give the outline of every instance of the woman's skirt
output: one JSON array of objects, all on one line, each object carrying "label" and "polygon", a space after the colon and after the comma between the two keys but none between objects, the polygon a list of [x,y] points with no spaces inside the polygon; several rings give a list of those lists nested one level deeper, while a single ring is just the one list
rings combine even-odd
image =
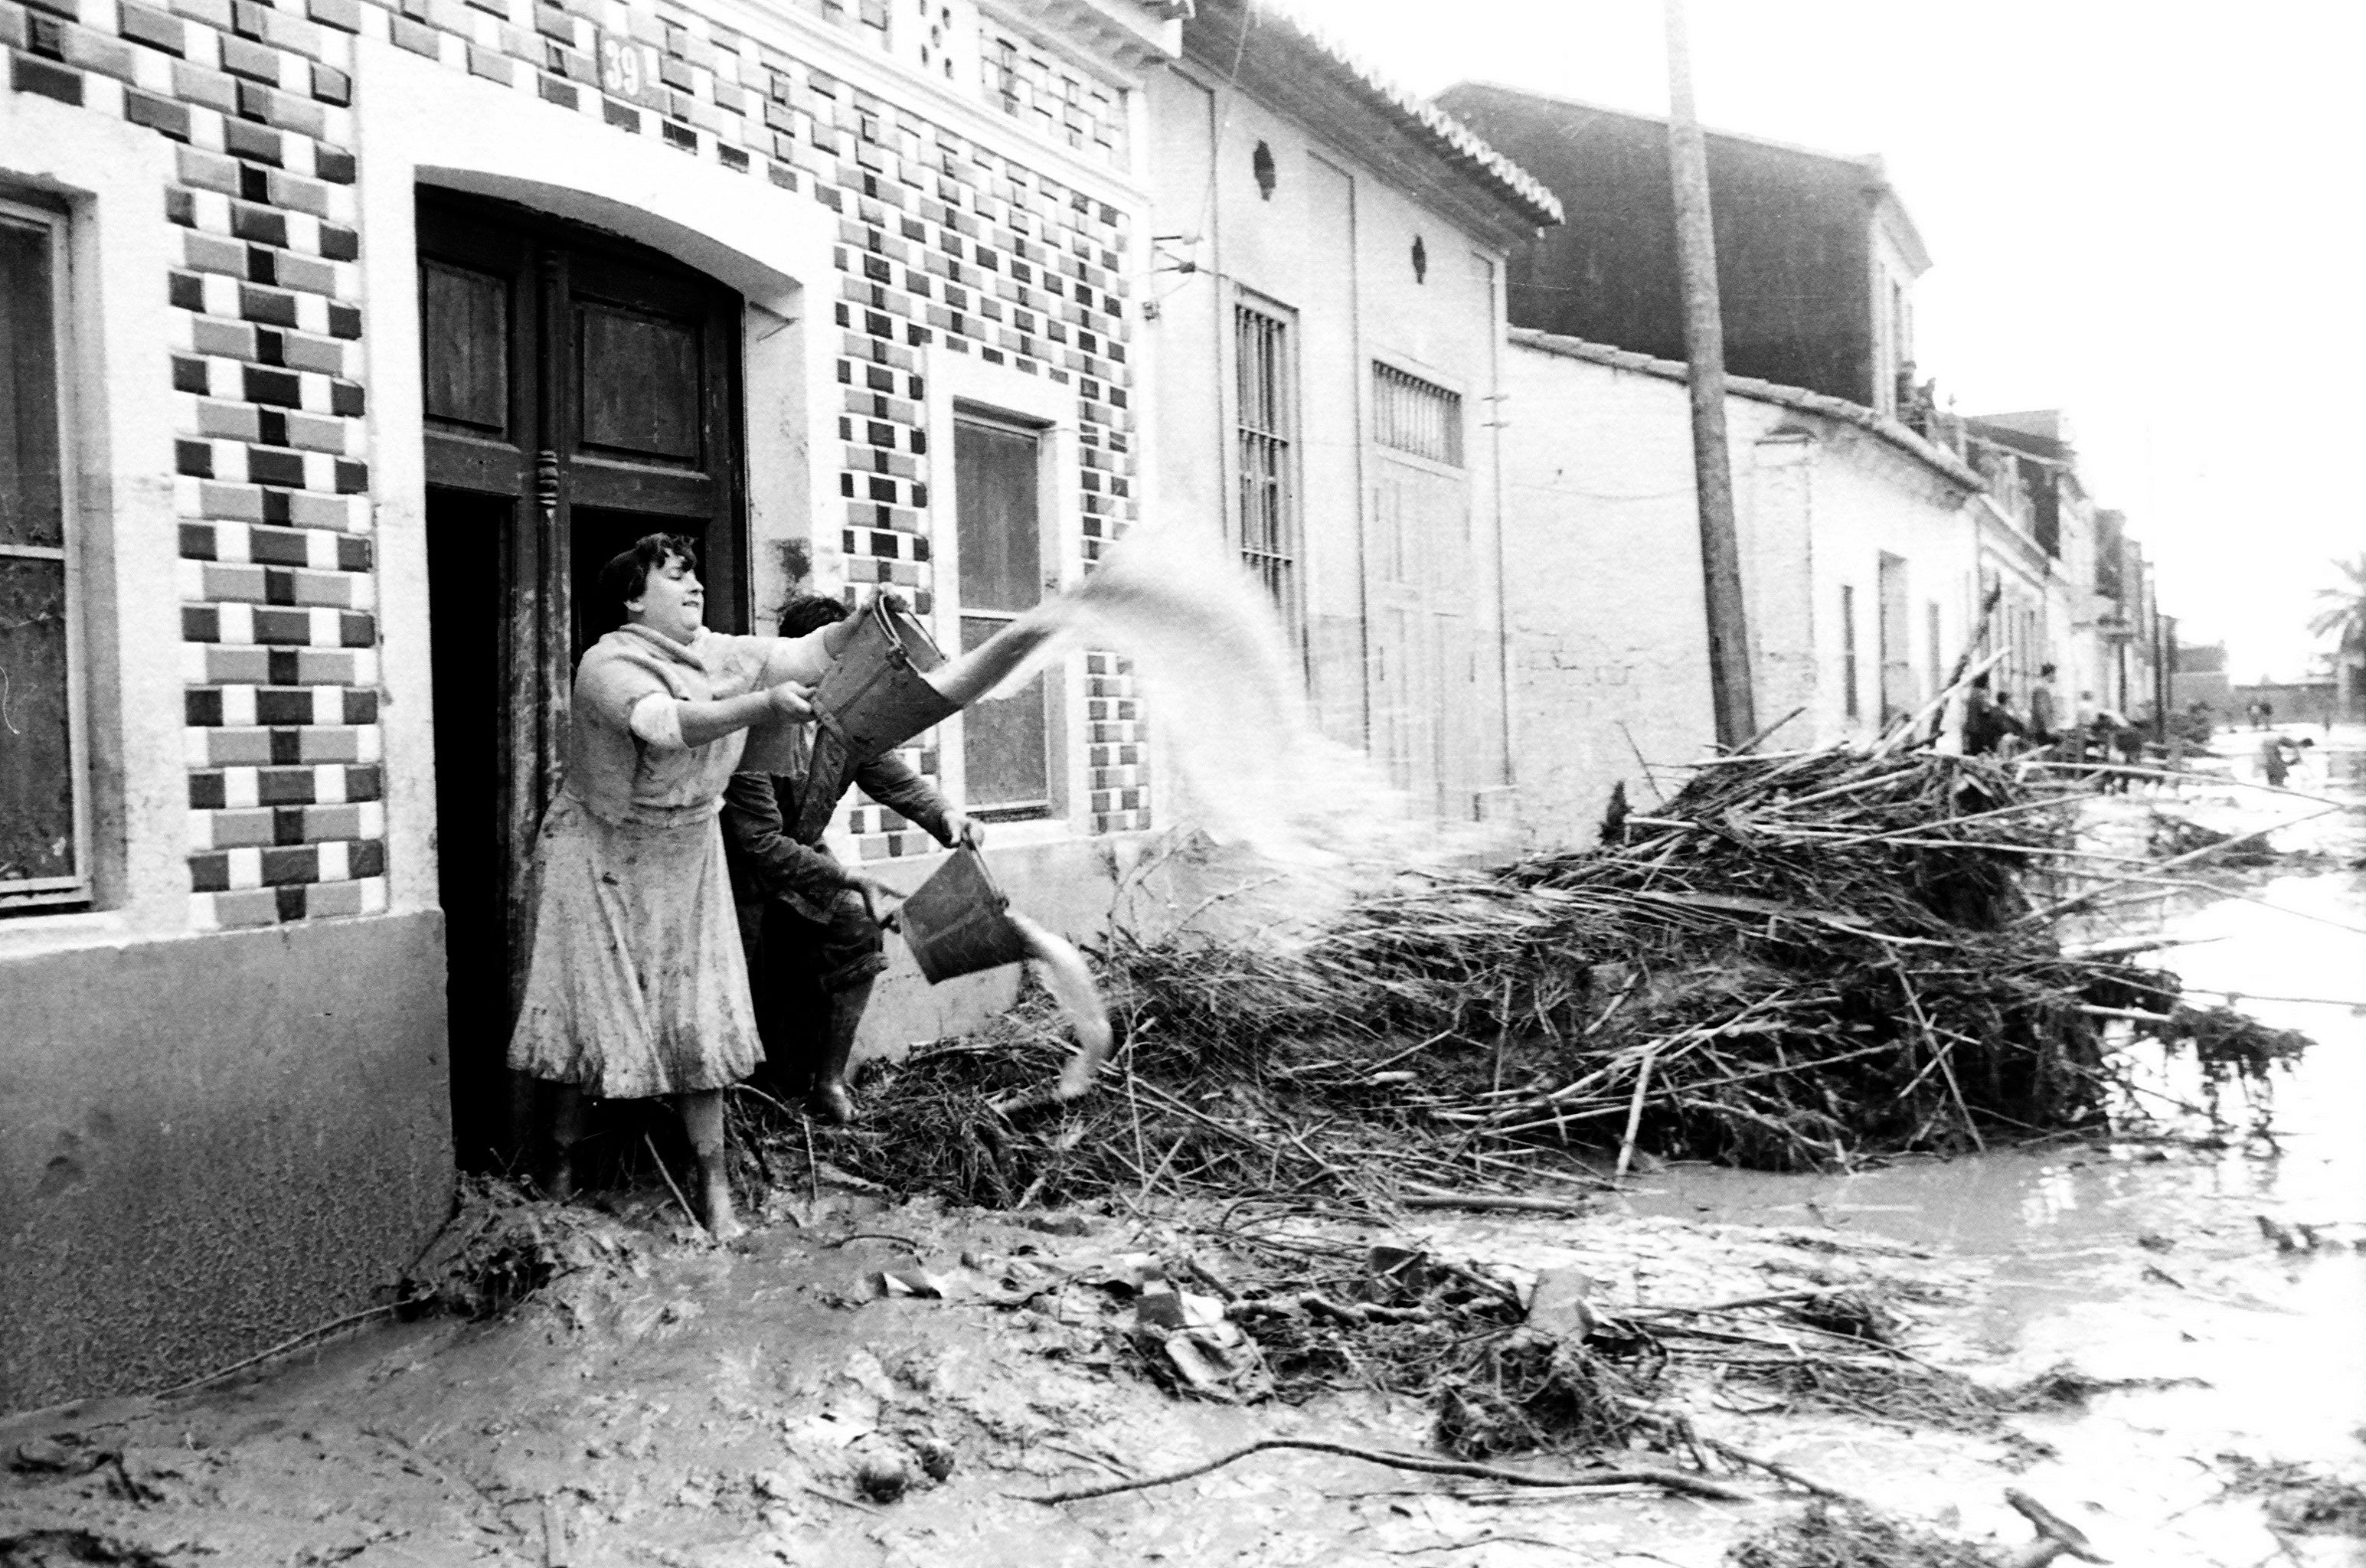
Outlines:
[{"label": "woman's skirt", "polygon": [[524,1000],[509,1048],[509,1066],[531,1076],[578,1086],[603,1098],[636,1098],[722,1089],[745,1078],[762,1058],[718,825],[712,816],[673,826],[613,825],[562,792],[546,815],[535,855],[535,916]]}]

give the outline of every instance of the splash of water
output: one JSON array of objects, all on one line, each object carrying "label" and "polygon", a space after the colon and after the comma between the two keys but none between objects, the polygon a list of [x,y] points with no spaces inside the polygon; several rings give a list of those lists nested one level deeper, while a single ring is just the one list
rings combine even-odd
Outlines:
[{"label": "splash of water", "polygon": [[1092,1089],[1094,1077],[1113,1048],[1113,1034],[1105,1006],[1085,960],[1075,945],[1016,910],[1007,908],[1005,915],[1025,942],[1049,992],[1068,1018],[1079,1047],[1059,1077],[1054,1098],[1063,1100],[1077,1099]]},{"label": "splash of water", "polygon": [[1445,863],[1472,849],[1471,833],[1417,812],[1364,753],[1324,736],[1313,721],[1295,649],[1268,593],[1227,551],[1178,527],[1144,527],[1113,547],[1082,586],[1040,608],[1049,637],[997,689],[1006,691],[1032,677],[1060,649],[1078,643],[1118,652],[1131,660],[1143,702],[1161,741],[1160,760],[1174,771],[1181,822],[1284,868],[1384,871]]}]

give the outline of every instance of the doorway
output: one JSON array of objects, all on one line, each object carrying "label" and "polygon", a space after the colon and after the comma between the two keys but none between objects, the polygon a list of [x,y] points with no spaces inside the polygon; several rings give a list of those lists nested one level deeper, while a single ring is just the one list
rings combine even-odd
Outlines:
[{"label": "doorway", "polygon": [[748,617],[739,374],[741,299],[713,280],[625,239],[484,198],[422,193],[417,218],[440,892],[445,914],[454,1134],[464,1168],[504,1166],[523,1147],[528,1105],[506,1069],[506,1043],[523,987],[530,855],[542,814],[560,779],[571,672],[580,652],[618,620],[594,592],[603,562],[648,532],[682,533],[698,543],[711,627],[744,632]]}]

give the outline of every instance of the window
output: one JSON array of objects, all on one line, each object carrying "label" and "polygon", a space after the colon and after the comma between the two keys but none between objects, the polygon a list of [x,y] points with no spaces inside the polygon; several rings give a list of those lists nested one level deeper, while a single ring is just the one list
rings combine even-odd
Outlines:
[{"label": "window", "polygon": [[1294,469],[1295,400],[1287,321],[1265,310],[1241,303],[1235,309],[1235,355],[1239,485],[1239,546],[1244,561],[1294,624],[1296,602],[1297,497]]},{"label": "window", "polygon": [[1461,396],[1384,364],[1374,363],[1375,439],[1380,446],[1445,465],[1461,467],[1463,462]]},{"label": "window", "polygon": [[89,868],[80,727],[74,578],[69,549],[72,499],[64,386],[65,220],[62,213],[0,200],[0,908],[77,901],[86,897]]},{"label": "window", "polygon": [[[1045,579],[1041,503],[1041,429],[963,411],[953,423],[961,649],[965,652],[981,645],[1038,601]],[[1048,816],[1053,809],[1048,682],[1041,675],[1014,694],[981,699],[965,710],[962,726],[965,806],[976,816],[1007,818]]]},{"label": "window", "polygon": [[1843,584],[1840,591],[1842,681],[1844,716],[1852,721],[1859,718],[1861,711],[1858,689],[1856,615],[1853,587]]},{"label": "window", "polygon": [[1927,700],[1935,701],[1944,686],[1942,628],[1942,610],[1938,601],[1928,601],[1926,604],[1926,650],[1928,686]]}]

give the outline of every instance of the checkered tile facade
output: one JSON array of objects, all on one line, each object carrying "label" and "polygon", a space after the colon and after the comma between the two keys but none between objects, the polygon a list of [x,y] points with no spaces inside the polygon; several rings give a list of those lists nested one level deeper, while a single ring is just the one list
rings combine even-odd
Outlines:
[{"label": "checkered tile facade", "polygon": [[[8,86],[146,126],[178,145],[162,218],[178,231],[166,291],[173,333],[157,370],[174,386],[193,919],[202,929],[371,912],[386,907],[379,682],[355,181],[354,39],[377,39],[584,118],[587,135],[639,135],[831,209],[837,229],[841,518],[816,525],[818,574],[828,588],[894,583],[925,608],[932,600],[930,476],[923,409],[931,355],[959,353],[1074,389],[1081,448],[1079,562],[1087,569],[1137,514],[1126,213],[1033,170],[1023,149],[1031,133],[1124,166],[1122,96],[977,22],[973,7],[918,5],[909,26],[882,0],[780,0],[907,61],[922,49],[961,85],[945,32],[964,28],[977,64],[975,96],[1017,122],[1009,146],[983,144],[666,0],[0,0]],[[1089,818],[1096,832],[1148,827],[1142,725],[1131,671],[1112,654],[1087,656]],[[930,840],[873,803],[856,800],[844,821],[866,860],[926,851]],[[633,101],[602,91],[602,36],[655,48],[659,76]],[[934,773],[933,737],[907,759]]]}]

